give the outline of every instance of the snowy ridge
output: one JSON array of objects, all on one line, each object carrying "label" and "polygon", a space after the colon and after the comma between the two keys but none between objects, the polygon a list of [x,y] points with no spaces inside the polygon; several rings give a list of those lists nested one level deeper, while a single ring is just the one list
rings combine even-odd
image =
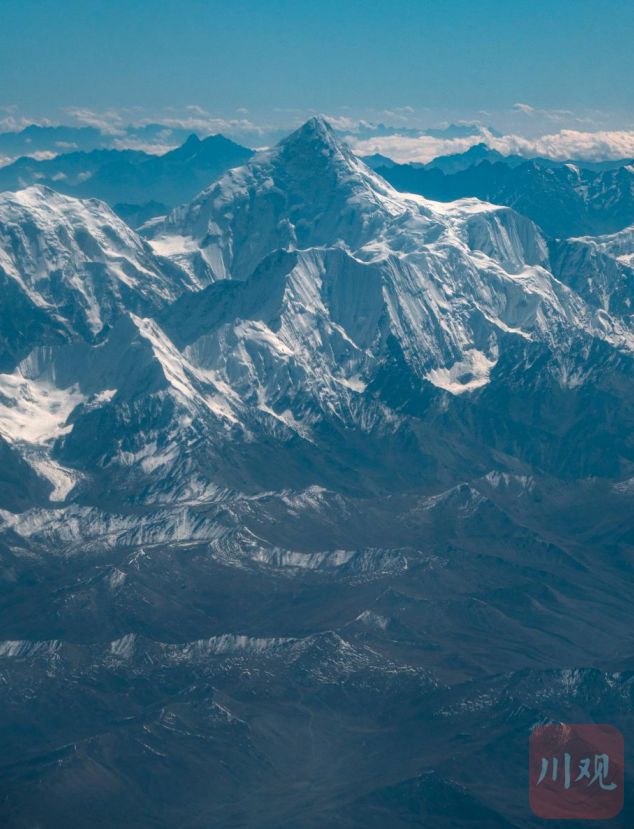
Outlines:
[{"label": "snowy ridge", "polygon": [[43,186],[33,186],[16,193],[0,193],[0,270],[13,279],[36,306],[63,317],[81,334],[94,337],[123,310],[129,307],[156,309],[178,296],[187,285],[184,275],[156,258],[142,240],[104,203],[93,199],[84,201],[59,194]]},{"label": "snowy ridge", "polygon": [[[600,314],[547,272],[548,246],[533,223],[510,210],[470,199],[445,205],[395,191],[336,141],[327,124],[316,118],[271,151],[259,155],[249,165],[229,172],[188,206],[174,211],[163,225],[153,226],[151,244],[161,246],[172,232],[209,267],[208,278],[244,280],[244,290],[219,286],[209,296],[228,310],[224,318],[208,318],[200,327],[190,325],[190,313],[176,332],[187,345],[187,353],[241,397],[256,386],[259,407],[281,415],[278,401],[291,385],[315,389],[314,398],[338,412],[354,409],[354,392],[362,392],[391,336],[396,336],[412,372],[455,395],[487,385],[500,353],[500,341],[506,334],[557,348],[588,336],[599,338],[630,354],[634,348],[633,334],[618,321]],[[282,419],[300,432],[301,422],[291,409]],[[281,256],[280,249],[294,251],[292,261]]]},{"label": "snowy ridge", "polygon": [[[71,544],[83,535],[107,544],[219,539],[213,520],[195,509],[279,490],[309,492],[311,486],[366,485],[366,476],[379,476],[370,488],[417,472],[402,461],[415,456],[429,473],[481,451],[484,469],[522,449],[527,438],[504,433],[505,446],[496,448],[497,431],[478,419],[478,400],[490,396],[484,412],[515,404],[518,419],[528,394],[548,402],[614,381],[610,394],[622,394],[629,381],[634,345],[626,268],[618,292],[606,298],[607,283],[564,282],[550,272],[553,254],[536,225],[512,210],[471,199],[445,204],[398,192],[356,158],[321,119],[313,119],[274,148],[222,176],[193,201],[147,227],[148,245],[99,202],[70,199],[39,187],[0,196],[0,263],[5,289],[33,325],[28,337],[10,342],[3,355],[8,368],[0,375],[0,437],[50,486],[49,501],[68,504],[72,511],[27,511],[15,521],[4,512],[6,527]],[[282,549],[258,552],[267,565],[297,570],[348,565],[333,552],[310,559]],[[549,411],[533,440],[552,435],[555,416]],[[561,271],[574,267],[577,253],[564,250]],[[441,442],[434,439],[432,420],[449,430]],[[365,567],[358,550],[349,566]],[[239,561],[222,535],[225,555]],[[459,432],[462,449],[448,448]],[[398,556],[384,566],[400,568]],[[379,566],[372,552],[367,567]]]},{"label": "snowy ridge", "polygon": [[634,225],[615,233],[599,236],[593,236],[580,237],[574,241],[579,241],[595,247],[599,250],[617,259],[623,263],[630,266],[634,266]]}]

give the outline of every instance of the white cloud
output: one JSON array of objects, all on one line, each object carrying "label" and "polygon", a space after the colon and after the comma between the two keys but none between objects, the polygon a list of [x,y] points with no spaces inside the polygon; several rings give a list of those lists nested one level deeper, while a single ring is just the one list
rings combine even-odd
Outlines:
[{"label": "white cloud", "polygon": [[[439,123],[439,114],[404,106],[358,113],[342,106],[335,115],[324,115],[335,129],[346,135],[351,146],[360,154],[382,153],[399,161],[426,162],[440,155],[464,152],[475,144],[483,142],[505,154],[518,154],[527,157],[542,155],[558,159],[596,160],[634,157],[634,129],[612,128],[625,125],[613,115],[600,112],[573,113],[566,110],[543,109],[526,102],[517,102],[513,108],[495,113],[478,113],[503,131],[502,135],[480,126],[480,134],[470,135],[424,135],[424,124]],[[64,110],[63,122],[92,126],[100,130],[109,146],[138,149],[153,153],[162,153],[181,143],[183,132],[195,132],[202,136],[214,133],[222,133],[250,146],[270,145],[303,122],[316,111],[279,108],[270,114],[269,123],[257,120],[242,106],[230,114],[218,115],[195,103],[179,107],[167,107],[155,112],[141,107],[112,108],[101,111],[80,107],[70,107]],[[0,130],[18,130],[31,123],[50,125],[56,122],[23,117],[15,105],[0,106]],[[445,124],[464,124],[477,122],[461,120],[458,113],[442,113],[450,116]],[[60,144],[49,149],[65,152],[71,148]],[[160,125],[150,133],[141,130],[149,125]]]},{"label": "white cloud", "polygon": [[158,118],[146,119],[142,122],[138,122],[135,126],[140,126],[151,123],[156,123],[174,129],[182,129],[206,134],[210,133],[245,132],[257,134],[262,134],[262,128],[245,119],[227,119],[207,115],[205,116]]},{"label": "white cloud", "polygon": [[464,152],[477,143],[484,143],[506,155],[515,154],[527,157],[544,156],[558,160],[575,159],[593,161],[634,157],[634,130],[616,130],[584,131],[567,129],[533,138],[529,138],[516,134],[494,136],[484,130],[483,135],[452,139],[440,139],[427,136],[418,137],[402,136],[397,134],[360,140],[353,135],[348,135],[347,140],[358,155],[380,153],[402,163],[411,162],[425,163],[441,155]]},{"label": "white cloud", "polygon": [[101,112],[79,107],[67,107],[63,110],[82,126],[88,126],[96,128],[106,135],[120,135],[125,132],[124,125],[124,120],[121,114],[117,111],[112,109]]},{"label": "white cloud", "polygon": [[[176,144],[170,137],[171,130],[181,130],[203,134],[219,133],[247,135],[261,135],[268,129],[255,124],[245,117],[246,110],[239,110],[240,118],[227,118],[214,115],[198,104],[190,104],[179,109],[167,107],[161,112],[151,113],[139,107],[99,111],[78,107],[68,107],[62,111],[78,124],[98,128],[104,135],[113,137],[115,146],[122,148],[144,149],[150,152],[166,151]],[[129,138],[128,133],[131,128],[145,127],[151,124],[165,127],[164,135],[158,136],[158,142],[143,145],[133,136]]]},{"label": "white cloud", "polygon": [[36,160],[49,160],[56,157],[58,154],[52,151],[43,150],[41,151],[36,151],[28,155],[32,158]]},{"label": "white cloud", "polygon": [[473,136],[456,139],[443,139],[427,136],[413,137],[394,134],[386,136],[379,136],[361,140],[352,135],[346,137],[349,144],[357,155],[371,155],[377,153],[387,156],[400,163],[417,162],[425,163],[441,155],[465,152],[472,146],[485,140],[482,136]]},{"label": "white cloud", "polygon": [[1,107],[0,112],[4,111],[10,113],[5,116],[0,118],[0,132],[18,132],[31,125],[46,126],[50,126],[54,123],[47,119],[35,119],[17,115],[13,107]]},{"label": "white cloud", "polygon": [[114,139],[113,144],[114,148],[120,150],[132,150],[141,151],[153,155],[161,155],[179,146],[179,142],[172,142],[156,143],[148,142],[129,136]]},{"label": "white cloud", "polygon": [[[49,160],[56,157],[57,153],[50,151],[36,151],[27,155],[29,157],[39,161],[42,160]],[[6,166],[13,163],[19,157],[23,157],[22,153],[18,156],[0,156],[0,167]]]},{"label": "white cloud", "polygon": [[371,128],[373,125],[363,119],[359,119],[344,115],[331,115],[325,114],[324,117],[333,129],[344,132],[348,132],[352,133],[357,132],[360,128],[364,127]]},{"label": "white cloud", "polygon": [[248,112],[244,109],[238,110],[242,117],[238,118],[226,118],[217,116],[209,112],[199,105],[192,104],[185,107],[182,114],[169,109],[170,114],[166,117],[159,114],[133,121],[132,126],[143,126],[149,124],[158,124],[171,129],[178,129],[205,134],[216,133],[235,133],[261,135],[264,129],[243,116]]},{"label": "white cloud", "polygon": [[579,123],[586,122],[589,120],[577,117],[571,110],[561,109],[555,109],[537,108],[525,103],[516,103],[513,107],[513,111],[526,115],[532,118],[543,119],[554,122],[570,122]]},{"label": "white cloud", "polygon": [[413,107],[409,106],[405,106],[382,110],[378,114],[380,120],[395,123],[407,124],[411,122],[411,118],[415,111]]},{"label": "white cloud", "polygon": [[575,159],[596,161],[608,159],[616,159],[634,157],[634,130],[611,130],[585,131],[566,129],[554,133],[532,138],[527,138],[517,135],[507,135],[500,138],[487,139],[488,145],[506,154],[515,153],[526,156],[540,155],[560,160]]}]

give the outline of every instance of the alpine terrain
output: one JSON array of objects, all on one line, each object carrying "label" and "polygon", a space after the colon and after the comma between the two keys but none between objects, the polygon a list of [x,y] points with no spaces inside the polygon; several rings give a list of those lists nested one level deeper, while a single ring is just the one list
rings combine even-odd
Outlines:
[{"label": "alpine terrain", "polygon": [[[627,782],[634,757],[634,639],[627,624],[634,597],[634,232],[549,234],[521,212],[470,197],[440,202],[396,190],[352,153],[322,118],[313,118],[277,145],[216,176],[194,199],[132,229],[103,202],[60,193],[40,184],[0,194],[0,715],[4,743],[0,759],[0,823],[8,827],[293,829],[524,828],[541,826],[527,799],[528,736],[534,725],[548,721],[613,723],[625,734]],[[632,826],[634,804],[626,792],[625,810],[610,826]],[[141,184],[147,171],[131,159]]]}]

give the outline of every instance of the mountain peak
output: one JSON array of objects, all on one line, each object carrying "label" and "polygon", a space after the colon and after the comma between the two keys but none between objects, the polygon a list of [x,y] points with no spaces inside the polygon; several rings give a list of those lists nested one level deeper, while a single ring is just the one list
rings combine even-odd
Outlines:
[{"label": "mountain peak", "polygon": [[337,151],[341,151],[342,147],[339,143],[332,128],[328,123],[323,116],[316,116],[311,118],[281,142],[280,146],[287,148],[290,147],[305,147],[326,149],[330,152]]},{"label": "mountain peak", "polygon": [[334,131],[324,116],[318,115],[310,118],[296,131],[308,136],[313,135],[317,136],[323,140],[327,140],[329,138],[334,138]]},{"label": "mountain peak", "polygon": [[322,116],[316,116],[306,122],[294,132],[284,139],[272,150],[270,158],[274,166],[297,192],[295,196],[303,201],[309,201],[316,197],[321,199],[328,189],[337,188],[343,195],[343,189],[348,190],[356,185],[363,187],[367,185],[364,172],[368,172],[365,167],[354,155],[346,143],[336,135],[332,128]]}]

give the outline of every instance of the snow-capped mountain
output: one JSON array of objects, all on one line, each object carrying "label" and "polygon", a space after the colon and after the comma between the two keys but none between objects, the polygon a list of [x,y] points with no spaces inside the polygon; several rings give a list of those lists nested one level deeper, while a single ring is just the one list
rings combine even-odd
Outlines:
[{"label": "snow-capped mountain", "polygon": [[177,297],[188,283],[186,277],[166,261],[159,261],[146,244],[103,203],[95,200],[82,201],[61,195],[45,187],[35,186],[17,192],[0,194],[0,276],[13,294],[21,294],[20,304],[36,309],[34,313],[85,339],[93,339],[123,313],[129,310],[152,313]]},{"label": "snow-capped mountain", "polygon": [[97,198],[106,202],[129,223],[144,212],[148,217],[165,214],[173,207],[191,199],[213,179],[231,167],[245,163],[254,153],[221,135],[211,135],[202,140],[191,134],[183,144],[160,155],[154,155],[138,150],[96,149],[89,152],[71,152],[42,159],[22,157],[12,164],[0,168],[0,190],[19,190],[35,184],[48,186],[62,193],[80,198]]},{"label": "snow-capped mountain", "polygon": [[[13,343],[11,370],[2,375],[2,437],[54,485],[53,495],[104,503],[105,493],[117,493],[114,502],[180,501],[231,487],[241,490],[342,484],[354,466],[357,487],[388,478],[420,480],[443,464],[447,481],[455,480],[475,455],[483,468],[506,455],[505,465],[548,463],[560,471],[567,462],[551,452],[565,424],[552,422],[551,401],[563,396],[580,419],[592,416],[583,389],[594,388],[593,405],[604,406],[602,395],[629,382],[634,336],[628,320],[564,285],[548,271],[549,251],[537,227],[511,210],[470,199],[446,205],[398,193],[340,144],[324,121],[315,118],[272,150],[223,176],[189,204],[146,228],[152,249],[99,202],[81,202],[37,187],[2,197],[4,278],[45,320],[27,343]],[[631,455],[615,425],[613,465],[625,474]],[[541,397],[541,414],[526,423],[523,402],[527,393]],[[490,434],[489,411],[503,401],[506,411],[505,426]],[[574,459],[583,469],[599,469],[602,462],[590,453]],[[402,467],[403,457],[417,458],[421,466]],[[272,474],[271,459],[282,463]]]},{"label": "snow-capped mountain", "polygon": [[616,259],[624,265],[634,266],[634,225],[631,225],[616,233],[591,237],[584,237],[579,240],[589,245],[595,246],[596,249]]},{"label": "snow-capped mountain", "polygon": [[[498,353],[501,336],[551,344],[585,336],[596,337],[630,353],[632,346],[631,333],[601,318],[549,274],[547,245],[534,224],[510,210],[471,200],[444,205],[396,192],[338,143],[327,125],[317,118],[251,164],[228,173],[190,204],[173,212],[165,222],[148,228],[156,252],[169,253],[195,276],[204,272],[208,280],[245,280],[250,284],[239,292],[244,298],[254,291],[267,292],[258,269],[267,257],[281,250],[294,251],[294,267],[269,261],[265,269],[275,281],[276,271],[287,272],[281,306],[271,310],[280,320],[281,343],[299,357],[305,336],[287,331],[283,321],[300,312],[313,333],[325,319],[331,323],[325,337],[345,338],[346,346],[364,362],[364,352],[379,360],[389,336],[395,336],[413,373],[456,393],[485,383]],[[191,330],[180,335],[190,343],[196,341]],[[312,351],[330,351],[321,342]],[[252,308],[258,301],[244,300]],[[461,383],[455,378],[472,375]]]},{"label": "snow-capped mountain", "polygon": [[616,233],[600,236],[587,236],[551,242],[549,246],[551,255],[550,259],[553,272],[591,304],[617,316],[623,317],[631,322],[634,314],[634,225]]},{"label": "snow-capped mountain", "polygon": [[[38,187],[0,196],[0,590],[0,708],[7,760],[0,777],[11,782],[0,809],[16,825],[200,825],[264,827],[469,826],[532,827],[524,813],[526,736],[537,721],[631,720],[630,583],[634,497],[634,333],[630,309],[632,285],[627,238],[547,242],[535,224],[511,210],[469,198],[445,205],[398,192],[351,154],[318,118],[275,147],[219,178],[193,200],[137,235],[100,202],[82,201]],[[480,764],[494,785],[472,777]]]},{"label": "snow-capped mountain", "polygon": [[[65,494],[78,474],[63,469],[49,457],[56,441],[73,430],[67,419],[81,405],[84,410],[88,401],[108,400],[117,387],[125,388],[130,382],[131,368],[138,369],[131,341],[121,335],[136,313],[154,314],[181,294],[189,284],[188,276],[167,260],[162,260],[103,203],[93,200],[83,202],[41,187],[32,187],[17,193],[0,193],[0,282],[4,293],[0,314],[0,436],[53,489],[52,498]],[[123,358],[128,363],[116,377],[116,387],[106,380],[121,367],[113,357],[115,340],[127,349]],[[117,332],[111,341],[107,337],[111,329]]]}]

